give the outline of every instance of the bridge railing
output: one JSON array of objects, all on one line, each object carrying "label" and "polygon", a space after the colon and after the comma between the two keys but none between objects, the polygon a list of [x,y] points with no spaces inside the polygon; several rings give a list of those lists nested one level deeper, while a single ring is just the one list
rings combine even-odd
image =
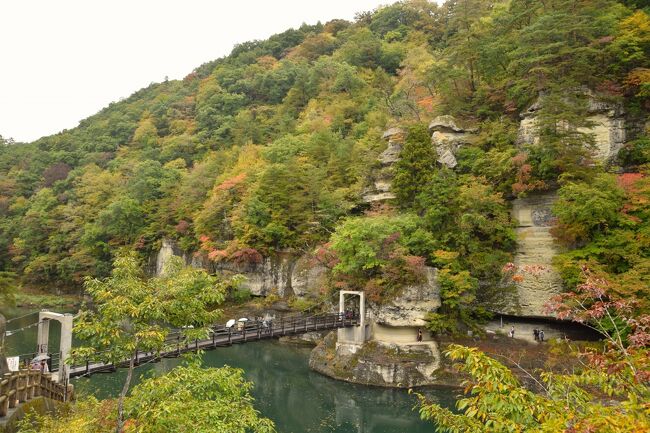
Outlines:
[{"label": "bridge railing", "polygon": [[16,372],[6,373],[0,382],[0,418],[7,416],[9,409],[14,408],[19,404],[30,400],[36,397],[41,396],[62,402],[66,401],[67,395],[65,386],[54,381],[51,374],[43,373],[38,370],[29,370],[25,369]]}]

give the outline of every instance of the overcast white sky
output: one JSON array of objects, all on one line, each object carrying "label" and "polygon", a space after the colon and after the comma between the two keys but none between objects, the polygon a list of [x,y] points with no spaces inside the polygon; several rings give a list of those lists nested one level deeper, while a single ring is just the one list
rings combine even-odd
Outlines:
[{"label": "overcast white sky", "polygon": [[392,0],[133,0],[0,0],[0,135],[20,141],[29,141],[76,126],[80,120],[95,113],[112,101],[125,97],[152,82],[182,78],[202,63],[228,54],[235,43],[264,38],[292,27],[338,18],[352,19],[356,12],[373,9]]}]

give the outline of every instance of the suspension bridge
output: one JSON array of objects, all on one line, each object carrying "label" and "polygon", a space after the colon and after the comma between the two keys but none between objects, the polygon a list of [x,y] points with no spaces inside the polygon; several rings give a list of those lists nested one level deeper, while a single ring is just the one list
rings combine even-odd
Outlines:
[{"label": "suspension bridge", "polygon": [[[39,312],[38,322],[23,328],[38,325],[36,352],[18,355],[19,365],[29,366],[34,359],[46,359],[50,372],[45,374],[43,371],[26,368],[6,374],[0,383],[0,420],[19,404],[37,396],[44,396],[57,401],[67,401],[72,393],[68,379],[100,373],[111,373],[122,367],[128,367],[132,361],[135,366],[159,361],[163,359],[179,357],[184,353],[202,350],[211,350],[232,345],[301,334],[315,331],[338,330],[339,341],[362,342],[366,340],[369,330],[365,318],[365,297],[363,292],[341,291],[339,295],[339,312],[327,314],[299,314],[266,320],[255,320],[247,319],[237,322],[235,327],[218,324],[211,327],[207,338],[191,340],[186,339],[180,330],[175,330],[169,333],[162,350],[154,352],[136,351],[132,357],[118,362],[110,362],[103,358],[106,352],[98,352],[81,363],[69,363],[67,359],[72,349],[72,334],[74,315],[43,311]],[[49,333],[49,321],[57,321],[61,323],[60,350],[55,354],[48,353]],[[359,297],[354,310],[346,309],[346,296]]]}]

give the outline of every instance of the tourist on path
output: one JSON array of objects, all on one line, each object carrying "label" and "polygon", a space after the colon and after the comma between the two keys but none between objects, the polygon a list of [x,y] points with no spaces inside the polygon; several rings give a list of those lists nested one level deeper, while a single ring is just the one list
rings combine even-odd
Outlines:
[{"label": "tourist on path", "polygon": [[515,333],[515,329],[514,326],[511,326],[511,328],[509,332],[509,336],[512,338],[514,338]]},{"label": "tourist on path", "polygon": [[422,330],[419,328],[418,327],[417,340],[419,342],[423,341],[422,340]]}]

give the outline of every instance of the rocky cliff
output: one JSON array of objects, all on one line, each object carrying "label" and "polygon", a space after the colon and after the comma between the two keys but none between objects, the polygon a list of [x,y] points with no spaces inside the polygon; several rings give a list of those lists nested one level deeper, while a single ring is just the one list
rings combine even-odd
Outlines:
[{"label": "rocky cliff", "polygon": [[326,276],[326,268],[313,259],[310,254],[299,255],[289,252],[280,251],[269,257],[263,257],[260,263],[239,264],[228,262],[213,262],[203,255],[199,254],[192,254],[182,251],[172,239],[164,238],[161,243],[161,247],[152,262],[151,268],[156,275],[163,275],[165,263],[173,256],[182,257],[186,264],[213,272],[218,272],[226,274],[240,274],[246,277],[242,287],[249,289],[254,296],[265,296],[271,293],[275,293],[282,297],[293,295],[305,296],[311,293],[318,293],[325,282]]}]

